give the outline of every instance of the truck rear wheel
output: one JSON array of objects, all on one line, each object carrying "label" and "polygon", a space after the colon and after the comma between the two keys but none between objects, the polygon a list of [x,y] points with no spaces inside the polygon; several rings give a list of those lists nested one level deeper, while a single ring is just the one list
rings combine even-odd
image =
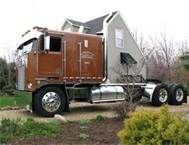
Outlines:
[{"label": "truck rear wheel", "polygon": [[48,86],[43,88],[36,93],[35,94],[34,104],[35,112],[43,116],[48,117],[52,117],[56,114],[64,113],[63,112],[65,108],[66,102],[66,97],[64,93],[60,88],[56,87],[52,87]]},{"label": "truck rear wheel", "polygon": [[162,104],[166,104],[168,101],[168,89],[167,85],[163,84],[159,84],[161,85],[157,85],[153,93],[152,100],[152,105],[157,106],[161,106]]},{"label": "truck rear wheel", "polygon": [[184,101],[187,95],[185,91],[183,86],[179,84],[180,85],[176,85],[176,84],[172,86],[169,91],[169,96],[170,100],[169,98],[169,103],[172,105],[181,105]]}]

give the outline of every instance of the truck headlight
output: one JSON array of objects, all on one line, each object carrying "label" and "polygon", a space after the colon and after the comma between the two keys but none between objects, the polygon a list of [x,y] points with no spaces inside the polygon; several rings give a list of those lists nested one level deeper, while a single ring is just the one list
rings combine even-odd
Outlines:
[{"label": "truck headlight", "polygon": [[28,83],[27,87],[29,88],[27,89],[31,89],[32,87],[32,83]]}]

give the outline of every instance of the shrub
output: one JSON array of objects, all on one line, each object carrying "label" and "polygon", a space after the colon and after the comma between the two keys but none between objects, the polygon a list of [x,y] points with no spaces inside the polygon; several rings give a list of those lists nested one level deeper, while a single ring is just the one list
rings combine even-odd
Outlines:
[{"label": "shrub", "polygon": [[130,118],[125,120],[124,124],[124,128],[118,133],[118,135],[123,145],[174,145],[189,144],[189,122],[183,119],[179,116],[174,115],[169,112],[167,107],[162,107],[160,112],[145,111],[137,112],[133,113]]},{"label": "shrub", "polygon": [[79,136],[81,140],[87,140],[89,137],[89,135],[84,133],[80,133]]},{"label": "shrub", "polygon": [[87,120],[84,119],[79,121],[80,128],[84,128],[83,129],[88,127],[91,122],[90,120],[86,119]]},{"label": "shrub", "polygon": [[106,117],[99,114],[99,115],[96,116],[96,121],[101,121],[105,120]]},{"label": "shrub", "polygon": [[[1,58],[0,59],[0,90],[3,94],[3,89],[2,91],[3,87],[4,87],[8,85],[9,87],[9,85],[13,87],[10,88],[15,88],[16,77],[16,73],[14,67],[15,69],[15,64],[14,62],[10,63],[8,63],[5,59]],[[12,93],[10,89],[10,92],[7,88],[6,90],[8,91],[9,94],[9,92]]]},{"label": "shrub", "polygon": [[187,93],[189,94],[189,82],[186,86]]},{"label": "shrub", "polygon": [[0,123],[0,144],[7,142],[9,140],[13,139],[20,134],[21,130],[21,121],[20,119],[14,120],[7,119],[3,119]]},{"label": "shrub", "polygon": [[12,85],[7,85],[2,88],[2,92],[3,94],[13,96],[14,94],[14,89]]},{"label": "shrub", "polygon": [[23,135],[24,133],[26,137],[33,136],[50,136],[54,137],[58,134],[60,126],[60,123],[56,121],[47,122],[45,123],[41,122],[37,122],[35,121],[31,118],[29,118],[25,123],[24,121],[23,128]]},{"label": "shrub", "polygon": [[130,113],[135,111],[137,104],[135,103],[130,103],[126,101],[122,102],[122,103],[117,105],[113,107],[114,112],[115,110],[115,115],[116,115],[118,119],[125,120],[123,119],[128,118]]},{"label": "shrub", "polygon": [[80,127],[81,131],[80,129],[81,133],[80,132],[79,137],[81,140],[85,140],[89,138],[89,135],[85,132],[88,130],[86,130],[91,122],[92,121],[85,119],[87,120],[80,120],[79,123]]},{"label": "shrub", "polygon": [[25,121],[23,121],[19,119],[14,120],[6,119],[2,119],[0,123],[0,144],[6,143],[6,142],[14,139],[25,138],[33,136],[43,136],[54,137],[59,133],[60,129],[60,123],[56,121],[46,122],[37,122],[30,118]]}]

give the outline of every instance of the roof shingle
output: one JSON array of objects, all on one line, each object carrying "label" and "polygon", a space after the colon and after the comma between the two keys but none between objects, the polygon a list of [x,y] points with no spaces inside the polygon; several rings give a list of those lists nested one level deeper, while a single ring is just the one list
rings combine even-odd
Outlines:
[{"label": "roof shingle", "polygon": [[[83,23],[83,22],[76,21],[71,19],[66,19],[74,25],[79,27],[80,26],[85,26],[83,27],[90,29],[86,32],[89,34],[95,34],[102,31],[103,29],[103,23],[105,19],[110,15],[108,14],[105,15],[100,17],[99,17],[89,21]],[[116,11],[112,13],[112,14],[107,21],[108,22],[110,21],[113,16],[118,12]]]}]

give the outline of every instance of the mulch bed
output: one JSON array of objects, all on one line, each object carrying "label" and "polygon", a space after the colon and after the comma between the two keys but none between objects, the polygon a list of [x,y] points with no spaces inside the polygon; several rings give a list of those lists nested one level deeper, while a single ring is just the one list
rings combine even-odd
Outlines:
[{"label": "mulch bed", "polygon": [[[87,128],[84,129],[80,128],[80,126],[78,122],[69,122],[63,125],[61,133],[55,138],[41,137],[34,137],[26,139],[22,139],[11,142],[7,144],[16,145],[115,145],[119,144],[119,140],[117,136],[118,131],[123,127],[123,121],[118,120],[114,118],[110,118],[112,119],[106,119],[102,121],[92,121]],[[86,139],[81,139],[80,134],[83,132],[90,136]]]}]

